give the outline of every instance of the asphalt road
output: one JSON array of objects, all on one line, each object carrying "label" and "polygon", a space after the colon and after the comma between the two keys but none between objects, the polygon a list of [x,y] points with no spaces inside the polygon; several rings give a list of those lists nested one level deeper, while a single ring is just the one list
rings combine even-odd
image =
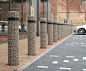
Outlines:
[{"label": "asphalt road", "polygon": [[68,38],[68,39],[57,46],[52,50],[42,57],[32,64],[25,69],[23,70],[26,71],[86,71],[86,35],[72,35],[72,36]]}]

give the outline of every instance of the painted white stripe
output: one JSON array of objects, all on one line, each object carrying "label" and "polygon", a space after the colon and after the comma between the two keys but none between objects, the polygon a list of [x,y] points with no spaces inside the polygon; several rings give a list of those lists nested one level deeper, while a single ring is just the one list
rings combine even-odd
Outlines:
[{"label": "painted white stripe", "polygon": [[82,43],[80,44],[85,44],[83,43]]},{"label": "painted white stripe", "polygon": [[74,58],[74,56],[65,56],[68,58]]},{"label": "painted white stripe", "polygon": [[43,56],[51,50],[55,48],[55,47],[59,45],[63,42],[67,40],[68,38],[72,36],[71,34],[70,36],[69,36],[57,44],[52,47],[48,50],[44,52],[30,61],[25,64],[17,69],[18,71],[22,71],[33,63]]},{"label": "painted white stripe", "polygon": [[59,69],[67,70],[71,70],[71,68],[60,67]]},{"label": "painted white stripe", "polygon": [[78,43],[77,43],[75,44],[80,44]]},{"label": "painted white stripe", "polygon": [[86,45],[79,45],[85,47],[86,47]]},{"label": "painted white stripe", "polygon": [[67,43],[66,45],[68,45]]},{"label": "painted white stripe", "polygon": [[57,61],[53,61],[52,64],[57,64],[59,62]]},{"label": "painted white stripe", "polygon": [[83,60],[86,60],[86,57],[83,57]]},{"label": "painted white stripe", "polygon": [[36,66],[39,68],[48,68],[48,66]]},{"label": "painted white stripe", "polygon": [[80,59],[75,59],[72,61],[78,61]]},{"label": "painted white stripe", "polygon": [[69,61],[70,60],[65,60],[62,62],[68,63]]},{"label": "painted white stripe", "polygon": [[58,57],[58,55],[50,55],[50,57]]},{"label": "painted white stripe", "polygon": [[86,71],[86,69],[83,69],[83,71]]}]

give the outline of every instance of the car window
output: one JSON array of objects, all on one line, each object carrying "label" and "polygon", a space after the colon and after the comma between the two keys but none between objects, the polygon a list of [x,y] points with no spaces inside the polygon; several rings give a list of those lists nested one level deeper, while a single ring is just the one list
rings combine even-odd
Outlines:
[{"label": "car window", "polygon": [[0,26],[5,25],[3,26],[8,26],[8,23],[4,22],[0,22]]}]

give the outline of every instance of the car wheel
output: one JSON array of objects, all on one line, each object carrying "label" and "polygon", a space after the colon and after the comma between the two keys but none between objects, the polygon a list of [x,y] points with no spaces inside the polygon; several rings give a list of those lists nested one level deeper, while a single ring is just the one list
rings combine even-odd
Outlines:
[{"label": "car wheel", "polygon": [[84,35],[85,33],[85,29],[81,28],[81,30],[80,28],[78,32],[80,35]]}]

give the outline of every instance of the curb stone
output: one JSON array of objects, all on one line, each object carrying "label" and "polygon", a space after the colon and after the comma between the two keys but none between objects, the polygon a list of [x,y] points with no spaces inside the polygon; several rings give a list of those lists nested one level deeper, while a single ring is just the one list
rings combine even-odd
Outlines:
[{"label": "curb stone", "polygon": [[70,36],[66,37],[66,38],[55,45],[53,46],[49,49],[38,56],[33,59],[22,66],[16,70],[13,71],[22,71],[33,63],[43,56],[50,51],[63,42],[73,35],[72,33]]}]

